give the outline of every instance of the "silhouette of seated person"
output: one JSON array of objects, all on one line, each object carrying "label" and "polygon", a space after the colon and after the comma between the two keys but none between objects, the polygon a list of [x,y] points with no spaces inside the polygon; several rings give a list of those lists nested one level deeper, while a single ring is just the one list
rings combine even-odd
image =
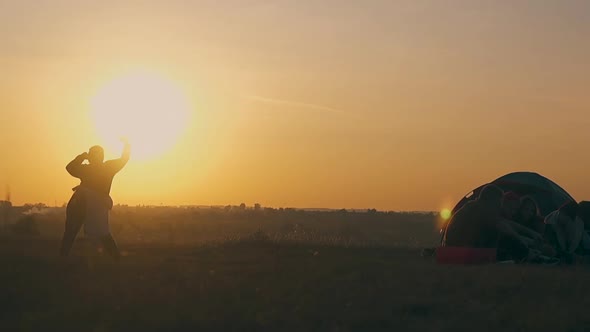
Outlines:
[{"label": "silhouette of seated person", "polygon": [[[113,178],[128,163],[130,156],[130,146],[126,141],[121,158],[104,161],[104,149],[99,146],[93,146],[88,151],[79,155],[65,167],[69,174],[81,180],[80,185],[74,188],[74,192],[67,206],[66,213],[66,225],[60,252],[61,256],[68,256],[76,236],[84,223],[86,236],[100,240],[104,248],[112,257],[119,258],[119,251],[108,227],[108,211],[112,208],[113,204],[110,194]],[[87,164],[83,163],[88,160]]]},{"label": "silhouette of seated person", "polygon": [[578,203],[572,201],[564,204],[557,210],[546,216],[544,221],[546,228],[546,236],[549,242],[554,245],[560,257],[567,263],[573,263],[575,254],[587,254],[590,249],[590,237],[584,228],[584,223],[578,214],[579,208]]},{"label": "silhouette of seated person", "polygon": [[539,210],[537,202],[530,196],[524,196],[519,200],[519,205],[513,220],[520,224],[533,230],[540,234],[544,234],[545,229],[544,220]]},{"label": "silhouette of seated person", "polygon": [[557,253],[555,247],[546,237],[546,228],[544,223],[544,219],[541,214],[537,203],[533,197],[529,196],[522,196],[520,199],[518,208],[513,220],[517,223],[538,233],[543,235],[544,241],[540,243],[534,241],[528,237],[525,239],[530,248],[533,248],[540,251],[544,255],[548,257],[555,257]]}]

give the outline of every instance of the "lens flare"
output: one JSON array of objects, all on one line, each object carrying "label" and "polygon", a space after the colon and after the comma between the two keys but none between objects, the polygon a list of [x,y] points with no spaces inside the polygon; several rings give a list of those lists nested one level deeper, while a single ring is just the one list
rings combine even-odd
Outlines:
[{"label": "lens flare", "polygon": [[440,217],[445,220],[448,220],[451,216],[452,211],[449,209],[445,208],[440,211]]}]

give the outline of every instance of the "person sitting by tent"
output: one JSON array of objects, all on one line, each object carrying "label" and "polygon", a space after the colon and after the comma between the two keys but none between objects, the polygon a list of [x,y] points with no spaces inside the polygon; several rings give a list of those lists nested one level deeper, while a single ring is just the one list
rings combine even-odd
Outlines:
[{"label": "person sitting by tent", "polygon": [[555,246],[560,256],[564,258],[566,262],[573,263],[575,253],[580,249],[590,250],[590,236],[584,231],[584,223],[578,215],[579,205],[574,201],[570,201],[561,206],[559,209],[547,215],[544,221],[547,228],[547,237]]},{"label": "person sitting by tent", "polygon": [[545,229],[544,218],[540,214],[537,202],[530,196],[523,196],[519,202],[519,206],[516,213],[514,217],[514,221],[539,233],[540,234],[544,234]]},{"label": "person sitting by tent", "polygon": [[[501,216],[506,219],[521,225],[542,235],[544,226],[542,218],[537,216],[538,214],[538,206],[532,197],[528,196],[521,197],[514,192],[510,191],[504,193],[502,200]],[[555,250],[544,241],[535,241],[529,233],[521,230],[519,233],[521,235],[521,239],[526,243],[528,247],[539,251],[544,255],[552,257],[555,256]]]},{"label": "person sitting by tent", "polygon": [[[536,201],[530,196],[523,196],[520,200],[520,204],[515,217],[514,221],[521,225],[533,230],[540,234],[545,234],[545,228],[544,219],[541,215]],[[532,248],[539,250],[544,255],[550,257],[556,257],[556,251],[554,246],[546,240],[542,243],[536,243]]]},{"label": "person sitting by tent", "polygon": [[[477,200],[468,202],[456,212],[449,222],[445,235],[444,246],[483,248],[497,248],[501,251],[507,252],[511,257],[520,260],[531,260],[538,256],[538,252],[529,249],[530,244],[543,241],[542,236],[536,232],[507,219],[502,217],[501,210],[504,192],[498,186],[491,184],[483,188]],[[531,239],[530,241],[521,234]]]}]

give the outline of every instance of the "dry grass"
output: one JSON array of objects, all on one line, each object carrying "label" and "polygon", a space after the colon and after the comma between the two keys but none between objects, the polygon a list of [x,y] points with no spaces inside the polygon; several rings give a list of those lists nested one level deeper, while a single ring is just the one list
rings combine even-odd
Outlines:
[{"label": "dry grass", "polygon": [[[41,224],[42,235],[35,237],[4,235],[0,237],[0,321],[5,331],[365,331],[582,331],[590,326],[587,310],[590,299],[588,288],[589,272],[584,266],[573,268],[493,265],[472,267],[440,266],[420,257],[420,251],[408,241],[405,249],[396,244],[380,245],[370,241],[371,230],[355,238],[354,230],[340,233],[335,229],[333,237],[324,237],[324,229],[299,221],[306,230],[272,232],[270,226],[259,223],[252,229],[221,221],[233,235],[211,236],[192,242],[153,235],[155,240],[139,240],[119,234],[120,244],[126,254],[119,265],[104,259],[91,269],[79,255],[65,261],[56,258],[58,239],[48,233],[48,224]],[[416,241],[425,243],[437,237],[433,230]],[[201,224],[200,233],[208,229]],[[151,235],[147,225],[144,234]]]},{"label": "dry grass", "polygon": [[[189,245],[216,242],[227,242],[262,233],[271,240],[277,242],[326,244],[337,245],[416,247],[434,246],[438,243],[440,222],[433,213],[411,213],[377,212],[371,213],[328,211],[262,210],[240,210],[155,207],[116,207],[111,216],[111,230],[117,240],[129,243],[146,244]],[[36,217],[40,232],[44,237],[59,238],[63,231],[65,209],[53,209]]]}]

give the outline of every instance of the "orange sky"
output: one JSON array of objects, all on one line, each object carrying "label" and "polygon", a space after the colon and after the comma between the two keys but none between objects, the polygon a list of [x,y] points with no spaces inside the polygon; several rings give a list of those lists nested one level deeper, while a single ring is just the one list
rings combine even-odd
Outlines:
[{"label": "orange sky", "polygon": [[[440,1],[295,1],[146,1],[125,5],[112,1],[97,2],[53,1],[1,1],[0,9],[0,186],[10,185],[14,202],[65,203],[77,181],[64,172],[65,163],[101,140],[89,115],[89,100],[109,81],[137,68],[154,72],[173,81],[191,103],[191,117],[174,147],[157,158],[145,161],[133,160],[115,180],[112,195],[117,203],[139,204],[260,204],[270,206],[371,208],[401,210],[430,210],[450,207],[466,192],[509,171],[533,170],[552,178],[578,199],[590,199],[590,156],[586,153],[589,131],[590,44],[586,38],[590,32],[590,3],[583,1]],[[106,151],[111,158],[120,151]]]}]

